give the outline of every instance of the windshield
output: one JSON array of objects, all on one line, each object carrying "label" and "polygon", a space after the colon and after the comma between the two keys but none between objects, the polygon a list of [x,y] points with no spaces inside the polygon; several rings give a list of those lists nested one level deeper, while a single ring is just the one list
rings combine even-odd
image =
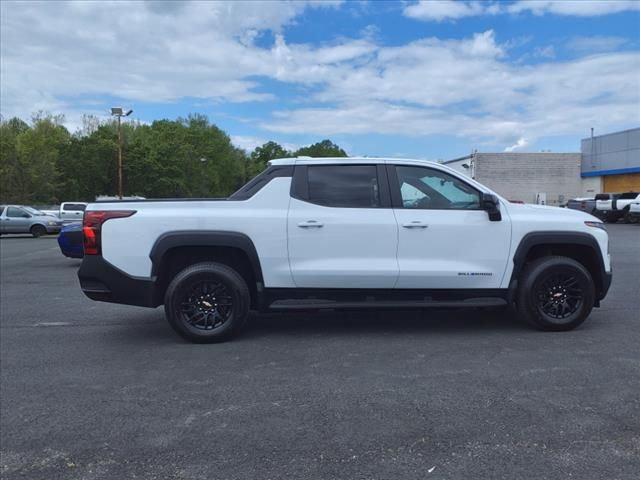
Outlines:
[{"label": "windshield", "polygon": [[40,216],[42,215],[46,215],[45,213],[39,210],[32,207],[31,207],[26,206],[22,208],[32,215]]}]

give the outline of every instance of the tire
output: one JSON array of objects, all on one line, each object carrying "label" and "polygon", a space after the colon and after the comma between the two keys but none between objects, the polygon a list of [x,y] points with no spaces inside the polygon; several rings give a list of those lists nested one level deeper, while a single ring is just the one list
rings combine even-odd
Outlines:
[{"label": "tire", "polygon": [[165,293],[165,312],[168,322],[175,331],[189,341],[196,343],[213,343],[225,341],[239,332],[247,319],[250,303],[250,293],[246,283],[239,273],[226,265],[212,262],[203,262],[186,267],[173,278]]},{"label": "tire", "polygon": [[604,222],[606,222],[607,215],[603,212],[600,210],[595,209],[593,215],[599,219]]},{"label": "tire", "polygon": [[38,238],[42,236],[47,234],[47,231],[45,227],[41,225],[38,224],[31,227],[30,232],[34,238]]},{"label": "tire", "polygon": [[627,224],[635,223],[638,221],[635,217],[630,214],[630,209],[626,207],[623,211],[623,215],[624,223]]},{"label": "tire", "polygon": [[528,264],[520,278],[516,303],[519,316],[532,326],[541,330],[552,331],[566,331],[575,328],[583,323],[591,312],[595,302],[595,290],[593,280],[589,272],[582,264],[568,257],[550,256],[537,259]]}]

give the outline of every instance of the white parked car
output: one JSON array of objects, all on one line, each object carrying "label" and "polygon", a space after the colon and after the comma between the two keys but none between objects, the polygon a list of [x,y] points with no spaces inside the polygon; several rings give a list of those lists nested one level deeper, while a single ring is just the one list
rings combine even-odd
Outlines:
[{"label": "white parked car", "polygon": [[371,158],[290,158],[270,162],[269,167],[226,200],[160,200],[90,203],[84,217],[84,259],[78,274],[84,294],[95,300],[153,307],[163,304],[169,323],[183,337],[196,342],[222,341],[239,331],[250,309],[267,310],[421,307],[496,307],[516,304],[520,316],[539,329],[566,330],[579,326],[606,295],[612,279],[607,233],[601,221],[585,213],[568,209],[510,203],[483,185],[443,165],[427,161]]},{"label": "white parked car", "polygon": [[59,217],[65,224],[82,222],[82,220],[87,204],[86,202],[63,202],[60,206],[59,213]]}]

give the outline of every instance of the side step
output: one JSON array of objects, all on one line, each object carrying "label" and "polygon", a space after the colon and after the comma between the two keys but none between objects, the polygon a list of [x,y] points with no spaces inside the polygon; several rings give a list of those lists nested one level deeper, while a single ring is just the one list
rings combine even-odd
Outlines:
[{"label": "side step", "polygon": [[504,298],[494,297],[483,297],[479,298],[470,298],[458,300],[434,300],[430,299],[420,300],[377,300],[355,301],[338,301],[315,299],[298,299],[276,300],[267,307],[271,310],[289,310],[342,309],[397,308],[465,308],[498,307],[507,306],[507,302]]}]

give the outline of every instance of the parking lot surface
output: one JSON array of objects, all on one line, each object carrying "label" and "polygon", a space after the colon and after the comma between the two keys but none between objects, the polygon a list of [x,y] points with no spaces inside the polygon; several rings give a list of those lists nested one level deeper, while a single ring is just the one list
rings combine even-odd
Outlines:
[{"label": "parking lot surface", "polygon": [[162,311],[93,302],[82,295],[75,275],[80,262],[62,257],[54,238],[1,237],[0,366],[0,471],[3,478],[53,479],[136,478],[219,479],[334,478],[357,479],[515,479],[520,478],[637,479],[640,469],[640,225],[610,225],[614,278],[609,295],[579,330],[563,333],[539,333],[518,323],[511,314],[471,311],[318,313],[254,316],[244,334],[232,342],[215,345],[187,344],[168,327]]}]

